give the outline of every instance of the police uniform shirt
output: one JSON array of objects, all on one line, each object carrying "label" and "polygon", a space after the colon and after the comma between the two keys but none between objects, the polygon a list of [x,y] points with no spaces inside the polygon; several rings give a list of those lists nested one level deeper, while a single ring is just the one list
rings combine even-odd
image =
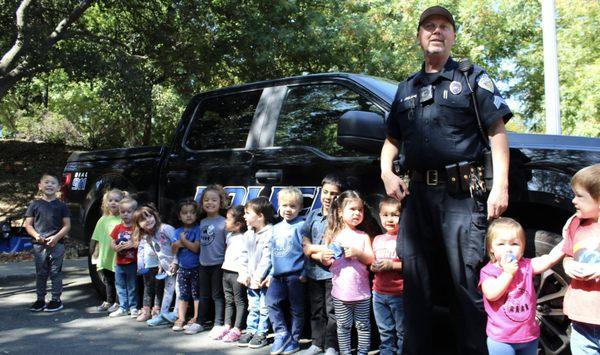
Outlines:
[{"label": "police uniform shirt", "polygon": [[[440,73],[425,73],[424,67],[399,85],[387,123],[387,135],[401,141],[406,167],[414,170],[441,169],[446,165],[462,161],[474,161],[480,159],[485,144],[479,130],[469,87],[463,73],[458,70],[458,64],[450,57]],[[492,81],[482,68],[474,65],[468,72],[469,83],[474,90],[483,127],[485,133],[499,119],[503,117],[506,122],[512,117],[512,113]]]}]

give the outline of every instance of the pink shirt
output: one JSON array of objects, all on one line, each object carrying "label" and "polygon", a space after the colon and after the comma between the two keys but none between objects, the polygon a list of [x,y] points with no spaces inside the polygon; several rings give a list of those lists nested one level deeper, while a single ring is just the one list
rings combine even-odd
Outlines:
[{"label": "pink shirt", "polygon": [[[403,293],[403,275],[398,271],[391,270],[374,273],[373,290],[381,294],[396,296],[401,296]],[[381,260],[390,260],[397,263],[400,260],[396,252],[396,246],[397,234],[390,235],[386,233],[378,236],[374,238],[372,246],[376,261]]]},{"label": "pink shirt", "polygon": [[[533,283],[533,278],[534,274],[530,259],[526,258],[521,258],[518,263],[519,268],[514,275],[505,295],[496,301],[491,302],[484,297],[484,305],[487,316],[488,314],[486,332],[489,337],[496,341],[508,343],[524,343],[534,340],[540,336],[540,330],[535,318],[536,314],[536,295]],[[502,268],[489,262],[480,272],[480,285],[489,278],[496,278],[503,272]]]},{"label": "pink shirt", "polygon": [[[356,301],[369,299],[371,296],[369,281],[369,272],[366,265],[362,264],[355,256],[350,258],[342,257],[335,260],[329,269],[332,274],[332,296],[342,301]],[[364,251],[370,240],[368,235],[361,231],[348,229],[344,229],[335,237],[335,241],[345,248],[352,247]]]}]

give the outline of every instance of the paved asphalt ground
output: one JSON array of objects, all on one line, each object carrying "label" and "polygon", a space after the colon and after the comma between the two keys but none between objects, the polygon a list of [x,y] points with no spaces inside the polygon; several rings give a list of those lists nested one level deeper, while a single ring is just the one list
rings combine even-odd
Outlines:
[{"label": "paved asphalt ground", "polygon": [[100,302],[91,284],[87,269],[87,259],[66,259],[63,269],[64,277],[63,310],[55,313],[40,312],[34,313],[27,310],[35,298],[34,262],[21,262],[9,264],[0,264],[0,354],[73,354],[90,353],[101,354],[114,353],[138,354],[175,353],[228,354],[253,354],[260,355],[269,353],[269,347],[255,350],[245,349],[208,339],[208,332],[191,335],[176,333],[166,327],[151,328],[128,317],[108,318],[106,314],[96,312],[95,308]]}]

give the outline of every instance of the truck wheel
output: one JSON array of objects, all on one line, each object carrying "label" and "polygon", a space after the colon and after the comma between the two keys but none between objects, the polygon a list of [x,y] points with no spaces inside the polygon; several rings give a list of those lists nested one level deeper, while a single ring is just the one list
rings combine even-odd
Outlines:
[{"label": "truck wheel", "polygon": [[92,251],[93,249],[90,240],[90,251],[88,254],[88,269],[92,284],[92,285],[101,299],[106,299],[106,288],[97,271],[96,265],[92,264]]},{"label": "truck wheel", "polygon": [[[563,270],[562,263],[558,262],[554,267],[535,277],[534,284],[537,291],[537,311],[536,317],[540,325],[541,329],[538,354],[551,355],[569,354],[569,349],[570,321],[563,313],[563,298],[569,284],[570,280]],[[535,255],[538,256],[549,253],[552,248],[562,240],[561,236],[551,232],[540,230],[528,230],[526,233],[529,241],[531,237],[535,242]]]}]

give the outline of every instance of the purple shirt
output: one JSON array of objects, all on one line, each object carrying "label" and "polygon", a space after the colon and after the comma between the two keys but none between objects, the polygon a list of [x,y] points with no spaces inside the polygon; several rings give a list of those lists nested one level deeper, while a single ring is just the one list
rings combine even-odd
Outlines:
[{"label": "purple shirt", "polygon": [[[332,275],[332,296],[342,301],[356,301],[369,299],[371,296],[369,281],[369,272],[366,265],[360,262],[357,257],[342,257],[335,260],[330,268]],[[338,243],[345,248],[352,247],[364,251],[370,241],[369,237],[365,232],[349,229],[344,229],[336,236],[334,241]]]}]

